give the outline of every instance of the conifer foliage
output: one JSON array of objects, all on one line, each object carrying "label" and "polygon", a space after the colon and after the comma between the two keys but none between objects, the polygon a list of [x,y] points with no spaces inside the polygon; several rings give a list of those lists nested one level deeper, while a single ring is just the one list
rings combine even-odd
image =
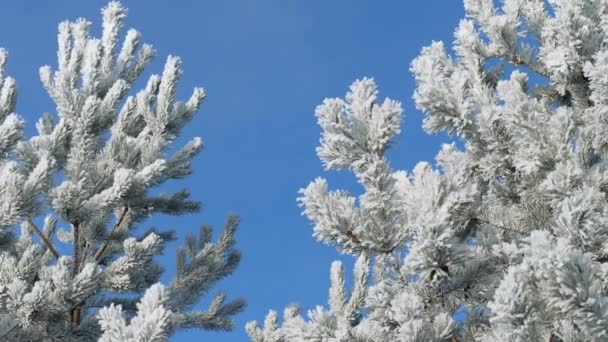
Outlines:
[{"label": "conifer foliage", "polygon": [[[41,82],[56,105],[56,115],[45,114],[36,122],[37,135],[25,140],[23,119],[15,113],[16,82],[5,74],[7,51],[0,52],[0,341],[164,341],[178,328],[199,328],[210,330],[230,330],[233,316],[244,308],[243,300],[227,301],[224,294],[216,294],[207,310],[197,311],[192,307],[219,280],[232,273],[239,263],[240,255],[234,248],[238,218],[232,215],[215,243],[210,227],[203,227],[198,236],[187,236],[185,246],[177,251],[177,275],[167,286],[158,282],[163,269],[154,259],[175,236],[171,231],[137,230],[138,223],[155,214],[179,215],[197,211],[200,204],[189,199],[189,193],[183,190],[170,194],[157,194],[150,190],[168,180],[183,178],[191,173],[191,160],[202,148],[201,140],[196,137],[172,154],[167,153],[173,141],[198,110],[206,95],[202,88],[195,88],[188,100],[182,102],[175,99],[177,83],[181,73],[179,57],[167,57],[162,75],[152,75],[143,89],[128,97],[130,90],[154,56],[152,47],[141,42],[140,33],[132,29],[122,35],[121,30],[127,11],[117,2],[110,2],[103,10],[102,38],[93,38],[89,32],[90,23],[83,19],[59,24],[57,69],[45,66],[40,69]],[[21,224],[21,234],[12,233],[14,226]]]},{"label": "conifer foliage", "polygon": [[344,191],[330,191],[326,180],[319,178],[302,191],[300,201],[306,215],[314,224],[315,238],[357,258],[351,291],[346,288],[344,270],[338,262],[332,265],[328,307],[319,306],[303,317],[296,306],[287,308],[281,325],[276,312],[269,313],[262,328],[254,321],[246,326],[253,342],[306,341],[564,341],[608,341],[608,54],[608,0],[464,0],[466,16],[457,27],[451,52],[439,41],[426,46],[410,66],[417,84],[413,99],[425,116],[424,129],[430,133],[446,132],[464,145],[446,144],[436,156],[436,166],[421,161],[411,172],[392,169],[385,153],[399,130],[402,117],[400,105],[392,100],[378,101],[378,89],[371,78],[355,81],[345,99],[327,99],[315,111],[323,133],[317,153],[327,169],[347,169],[352,171],[365,191],[358,199]]}]

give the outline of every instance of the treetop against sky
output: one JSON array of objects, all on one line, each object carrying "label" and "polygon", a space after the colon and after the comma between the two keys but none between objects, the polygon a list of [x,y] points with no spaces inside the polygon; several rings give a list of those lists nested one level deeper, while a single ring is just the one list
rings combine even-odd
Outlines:
[{"label": "treetop against sky", "polygon": [[[150,3],[60,0],[48,4],[29,1],[6,4],[0,14],[2,61],[0,101],[2,192],[0,286],[14,295],[0,298],[0,337],[21,341],[43,336],[68,340],[161,340],[183,341],[208,338],[219,341],[248,340],[245,325],[252,341],[303,341],[324,338],[334,341],[444,340],[556,341],[607,340],[606,259],[605,133],[608,3],[604,0],[485,0],[404,2],[322,1],[187,1]],[[192,327],[232,332],[203,332]]]}]

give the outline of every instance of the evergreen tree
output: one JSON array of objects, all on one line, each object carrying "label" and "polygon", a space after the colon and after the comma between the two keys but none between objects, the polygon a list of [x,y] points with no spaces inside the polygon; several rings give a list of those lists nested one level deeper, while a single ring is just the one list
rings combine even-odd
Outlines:
[{"label": "evergreen tree", "polygon": [[[168,286],[158,283],[163,268],[153,259],[175,235],[172,231],[137,230],[138,223],[155,214],[180,215],[198,211],[199,206],[184,189],[171,194],[154,194],[150,190],[168,180],[186,177],[191,173],[191,160],[202,148],[200,137],[193,139],[171,156],[168,151],[176,137],[197,111],[205,96],[203,88],[196,88],[186,102],[175,101],[175,93],[181,71],[179,57],[168,56],[162,75],[151,75],[144,89],[129,97],[129,91],[154,56],[152,47],[141,42],[140,33],[132,29],[125,33],[122,46],[118,47],[126,11],[118,2],[111,2],[102,10],[103,26],[101,39],[90,37],[88,20],[80,19],[59,24],[57,70],[45,65],[39,70],[42,83],[56,105],[56,115],[44,114],[36,124],[38,134],[27,140],[23,137],[24,121],[15,113],[16,95],[15,80],[5,76],[6,51],[0,50],[0,341],[165,341],[176,329],[230,330],[233,316],[244,308],[243,300],[227,301],[224,294],[215,295],[206,311],[193,311],[193,305],[219,280],[232,273],[239,263],[240,255],[234,248],[234,235],[239,218],[231,216],[217,241],[213,242],[211,229],[205,225],[198,236],[188,236],[177,254],[177,276]],[[21,234],[13,234],[13,226],[21,225]]]},{"label": "evergreen tree", "polygon": [[[365,192],[358,199],[343,191],[330,191],[326,180],[319,178],[300,192],[305,215],[313,221],[315,238],[357,258],[352,289],[346,290],[343,266],[337,262],[332,265],[328,308],[319,306],[303,318],[295,305],[286,309],[282,325],[272,310],[261,329],[254,321],[246,326],[253,342],[286,341],[608,341],[608,64],[608,0],[464,0],[466,16],[456,29],[451,53],[439,42],[431,43],[410,65],[418,86],[413,97],[418,108],[425,113],[424,128],[429,133],[447,132],[456,141],[443,147],[436,157],[436,167],[422,161],[411,172],[392,170],[385,153],[400,128],[402,113],[399,103],[390,100],[378,101],[378,91],[372,79],[355,81],[345,99],[327,99],[315,111],[323,133],[317,152],[326,169],[348,169],[354,173]],[[459,311],[464,313],[459,320],[454,317]]]}]

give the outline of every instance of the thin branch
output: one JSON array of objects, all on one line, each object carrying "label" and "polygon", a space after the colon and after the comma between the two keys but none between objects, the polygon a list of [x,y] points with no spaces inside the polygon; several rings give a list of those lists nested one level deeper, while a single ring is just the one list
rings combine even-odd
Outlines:
[{"label": "thin branch", "polygon": [[[73,272],[74,276],[79,272],[80,264],[80,223],[76,221],[73,225],[73,244],[74,248],[73,263]],[[78,326],[81,320],[81,310],[78,306],[70,311],[70,320]]]},{"label": "thin branch", "polygon": [[84,265],[87,257],[87,255],[89,252],[89,247],[90,247],[87,241],[85,240],[81,255],[80,265]]},{"label": "thin branch", "polygon": [[506,55],[502,57],[504,58],[504,59],[507,63],[517,67],[522,66],[537,74],[542,77],[549,78],[550,78],[550,75],[548,74],[543,70],[539,68],[539,66],[528,63],[521,61],[519,57],[515,54],[511,56]]},{"label": "thin branch", "polygon": [[600,263],[604,263],[608,262],[608,255],[605,254],[596,258],[596,261]]},{"label": "thin branch", "polygon": [[[82,309],[98,309],[103,308],[108,306],[106,305],[86,305],[88,306],[83,306]],[[136,312],[138,310],[136,306],[130,306],[122,304],[121,305],[123,310],[131,311]]]},{"label": "thin branch", "polygon": [[4,338],[14,331],[19,325],[18,323],[15,323],[12,327],[3,334],[0,337],[0,339],[2,339]]},{"label": "thin branch", "polygon": [[[73,244],[74,248],[73,259],[73,273],[74,277],[79,271],[80,265],[80,223],[76,221],[73,225]],[[70,320],[78,326],[81,320],[81,309],[77,307],[70,310]]]},{"label": "thin branch", "polygon": [[482,218],[477,218],[477,220],[481,223],[487,224],[499,229],[511,232],[517,233],[521,233],[524,232],[518,229],[505,226],[494,223]]},{"label": "thin branch", "polygon": [[70,321],[74,323],[78,326],[80,324],[81,320],[81,308],[72,308],[70,312]]},{"label": "thin branch", "polygon": [[49,239],[34,223],[31,218],[28,218],[28,222],[36,233],[37,233],[47,248],[53,255],[56,259],[59,259],[60,255],[59,254],[52,244],[52,243]]},{"label": "thin branch", "polygon": [[[78,223],[74,223],[74,275],[79,271],[80,263],[80,259],[79,228],[80,228]],[[78,325],[81,323],[82,308],[85,302],[81,302],[74,305],[70,310],[70,321]],[[110,235],[123,223],[129,208],[124,208],[120,215],[120,216],[116,223],[111,230]],[[95,260],[99,261],[107,248],[109,244],[109,240],[107,240],[100,248],[95,255]],[[86,258],[86,255],[82,256]]]},{"label": "thin branch", "polygon": [[73,250],[74,248],[73,257],[73,273],[74,275],[78,273],[79,269],[80,255],[80,226],[79,222],[75,222],[73,225]]},{"label": "thin branch", "polygon": [[408,280],[407,279],[403,273],[401,273],[401,267],[399,266],[397,257],[392,253],[389,256],[391,263],[394,268],[394,270],[399,276],[399,277],[403,283],[404,284],[408,284]]},{"label": "thin branch", "polygon": [[358,245],[360,249],[367,249],[370,251],[386,256],[389,260],[396,273],[397,273],[404,284],[408,284],[407,278],[402,274],[396,257],[393,252],[395,251],[396,245],[392,248],[388,249],[389,248],[367,248],[363,247],[362,243],[355,234],[351,231],[347,231],[346,236],[354,243]]},{"label": "thin branch", "polygon": [[[108,236],[112,235],[115,231],[124,221],[126,217],[129,210],[126,206],[122,211],[117,221],[110,231],[109,235]],[[95,254],[95,261],[99,262],[104,253],[107,249],[109,245],[110,241],[108,238]]]},{"label": "thin branch", "polygon": [[348,231],[344,234],[348,237],[351,242],[355,244],[358,248],[362,250],[366,250],[379,254],[390,254],[394,251],[397,246],[395,246],[392,248],[383,248],[369,247],[365,247],[353,231]]}]

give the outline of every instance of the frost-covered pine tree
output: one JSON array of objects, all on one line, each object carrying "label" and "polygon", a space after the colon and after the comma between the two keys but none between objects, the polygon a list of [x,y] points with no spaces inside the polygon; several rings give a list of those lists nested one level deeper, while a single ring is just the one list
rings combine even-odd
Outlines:
[{"label": "frost-covered pine tree", "polygon": [[[127,12],[118,2],[111,2],[102,10],[103,26],[101,39],[90,37],[88,21],[83,19],[59,24],[57,70],[45,65],[39,70],[42,83],[56,105],[56,115],[44,114],[36,124],[38,134],[27,140],[23,137],[24,120],[15,114],[16,94],[15,80],[5,76],[6,51],[0,50],[0,341],[165,341],[176,329],[230,330],[233,316],[244,308],[243,300],[227,301],[224,294],[216,294],[207,310],[197,311],[192,307],[216,282],[234,271],[241,257],[234,247],[234,235],[239,219],[231,216],[216,242],[212,242],[211,228],[204,226],[198,236],[189,236],[177,254],[176,277],[167,286],[158,283],[163,268],[153,259],[175,235],[172,231],[138,230],[139,223],[154,214],[179,215],[197,211],[199,207],[186,190],[168,194],[150,191],[167,180],[183,178],[191,173],[191,160],[201,149],[201,139],[195,138],[173,154],[167,153],[173,141],[197,111],[206,94],[202,88],[196,88],[185,103],[175,100],[176,88],[181,73],[179,57],[168,56],[162,75],[151,75],[144,89],[128,97],[131,88],[155,54],[152,47],[141,42],[140,33],[131,29],[122,36],[121,31]],[[12,229],[20,223],[21,233],[16,235]]]},{"label": "frost-covered pine tree", "polygon": [[345,99],[327,99],[315,110],[322,133],[318,154],[327,169],[348,169],[354,173],[365,192],[358,199],[343,191],[330,191],[326,180],[319,178],[302,191],[300,201],[306,214],[314,223],[315,238],[357,258],[352,289],[346,289],[343,266],[337,262],[332,265],[328,308],[319,306],[303,318],[296,307],[286,309],[281,326],[275,311],[268,315],[262,329],[252,322],[246,326],[253,342],[306,341],[523,341],[608,341],[608,80],[608,0],[464,0],[467,17],[457,27],[451,52],[438,41],[425,48],[410,66],[418,85],[413,97],[418,108],[425,113],[424,128],[429,133],[447,132],[456,142],[444,145],[436,157],[436,165],[421,162],[410,172],[392,169],[385,154],[399,130],[403,114],[399,103],[391,100],[378,101],[378,90],[372,79],[355,81]]}]

